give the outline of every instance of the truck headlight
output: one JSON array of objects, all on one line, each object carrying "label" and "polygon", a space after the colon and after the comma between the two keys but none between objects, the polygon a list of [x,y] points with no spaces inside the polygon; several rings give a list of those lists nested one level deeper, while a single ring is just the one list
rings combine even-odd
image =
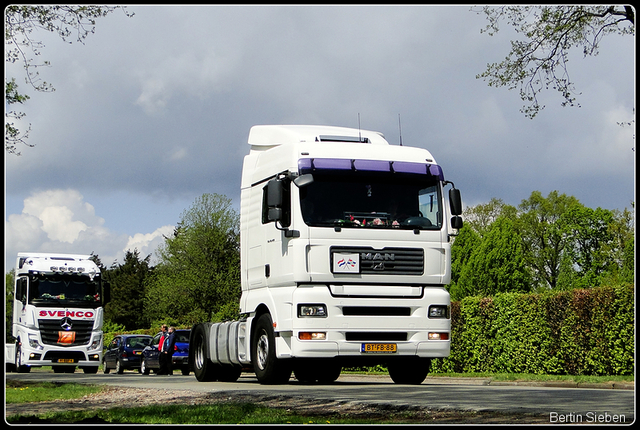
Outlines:
[{"label": "truck headlight", "polygon": [[445,305],[430,305],[428,311],[428,317],[431,318],[438,318],[445,319],[449,318],[449,307]]},{"label": "truck headlight", "polygon": [[325,304],[298,304],[298,317],[318,317],[327,318],[327,309]]},{"label": "truck headlight", "polygon": [[45,348],[39,343],[38,335],[36,334],[29,334],[28,337],[28,341],[30,348],[38,350],[41,350]]},{"label": "truck headlight", "polygon": [[88,351],[98,349],[100,349],[100,345],[102,341],[102,334],[97,334],[94,338],[92,342],[87,349]]}]

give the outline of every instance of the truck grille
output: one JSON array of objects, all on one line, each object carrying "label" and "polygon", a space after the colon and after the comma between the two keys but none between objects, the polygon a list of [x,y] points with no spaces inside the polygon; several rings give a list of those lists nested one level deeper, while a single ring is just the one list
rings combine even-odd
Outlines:
[{"label": "truck grille", "polygon": [[382,341],[406,341],[408,337],[406,332],[348,332],[344,334],[347,341],[379,342]]},{"label": "truck grille", "polygon": [[383,248],[379,250],[369,247],[331,247],[330,251],[332,260],[335,253],[359,253],[360,267],[360,274],[422,275],[424,272],[424,250],[413,248]]},{"label": "truck grille", "polygon": [[368,307],[348,306],[342,307],[343,315],[348,316],[411,316],[411,308],[407,307]]},{"label": "truck grille", "polygon": [[[86,345],[90,343],[94,321],[74,320],[70,318],[64,318],[60,320],[56,319],[44,319],[38,320],[41,334],[42,342],[47,345],[70,346]],[[74,339],[70,342],[60,342],[61,338],[60,332],[65,333],[75,333]],[[70,324],[71,327],[68,331],[61,327],[65,323]]]}]

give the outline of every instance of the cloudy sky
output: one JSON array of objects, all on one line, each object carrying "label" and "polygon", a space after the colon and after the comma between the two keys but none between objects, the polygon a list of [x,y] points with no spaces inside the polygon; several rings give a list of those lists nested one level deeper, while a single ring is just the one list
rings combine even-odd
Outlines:
[{"label": "cloudy sky", "polygon": [[[466,6],[142,6],[127,8],[136,15],[130,19],[119,11],[97,21],[96,30],[84,43],[65,44],[55,35],[34,32],[33,38],[45,42],[41,57],[52,65],[40,70],[40,77],[57,88],[53,93],[28,93],[32,98],[21,108],[32,128],[29,139],[34,148],[21,147],[22,156],[5,154],[5,272],[13,268],[18,251],[96,253],[107,267],[114,262],[122,263],[125,249],[138,249],[143,257],[153,252],[197,198],[207,192],[227,195],[239,210],[240,173],[250,126],[258,124],[316,124],[358,127],[381,131],[393,145],[399,143],[398,114],[401,119],[403,145],[428,148],[462,194],[466,206],[485,203],[494,197],[516,206],[536,190],[545,195],[554,190],[577,197],[586,206],[619,209],[629,208],[635,197],[635,129],[616,125],[634,119],[635,81],[635,39],[610,35],[601,42],[600,56],[584,58],[578,49],[570,59],[570,73],[580,94],[580,108],[562,108],[557,94],[544,93],[541,100],[547,107],[533,121],[519,113],[522,103],[516,91],[491,87],[475,77],[491,62],[499,62],[507,55],[514,32],[505,26],[495,37],[480,33],[487,20]],[[18,66],[5,67],[7,76],[23,77]]]}]

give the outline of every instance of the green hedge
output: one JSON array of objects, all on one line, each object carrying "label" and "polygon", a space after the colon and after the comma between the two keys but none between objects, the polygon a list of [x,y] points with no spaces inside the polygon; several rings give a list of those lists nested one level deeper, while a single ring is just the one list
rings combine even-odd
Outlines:
[{"label": "green hedge", "polygon": [[451,310],[452,322],[451,354],[448,358],[432,360],[432,372],[473,372],[578,375],[631,375],[634,371],[634,287],[630,285],[618,287],[605,287],[594,289],[547,293],[538,295],[528,294],[506,293],[487,298],[468,297],[458,302],[452,302]]}]

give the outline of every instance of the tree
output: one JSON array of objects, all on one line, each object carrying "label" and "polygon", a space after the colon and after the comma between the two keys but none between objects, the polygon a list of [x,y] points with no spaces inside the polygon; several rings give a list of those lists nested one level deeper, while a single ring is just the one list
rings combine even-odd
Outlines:
[{"label": "tree", "polygon": [[12,337],[13,311],[14,294],[15,272],[15,267],[10,272],[6,273],[5,278],[6,300],[6,305],[5,309],[6,313],[6,340],[9,341]]},{"label": "tree", "polygon": [[153,276],[148,279],[145,306],[145,314],[152,323],[170,318],[182,324],[191,325],[198,322],[228,319],[238,316],[239,307],[240,287],[239,215],[232,208],[231,200],[224,196],[216,194],[204,194],[194,202],[192,207],[184,211],[172,237],[165,238],[165,242],[157,251],[160,262],[156,265]]},{"label": "tree", "polygon": [[566,290],[580,288],[632,284],[635,278],[634,218],[632,211],[612,211],[600,208],[592,209],[584,206],[576,198],[554,191],[545,197],[538,191],[534,191],[528,199],[522,201],[517,209],[494,198],[488,203],[466,208],[464,214],[467,221],[452,244],[452,277],[448,288],[453,300],[460,300],[467,296],[492,295],[498,292],[524,292],[545,289]]},{"label": "tree", "polygon": [[[47,5],[41,6],[19,5],[10,5],[5,8],[5,63],[22,63],[25,71],[25,82],[35,90],[41,92],[47,92],[54,91],[54,87],[49,83],[41,80],[37,69],[51,65],[48,61],[34,63],[34,58],[40,56],[44,44],[32,38],[34,30],[43,30],[55,33],[65,42],[72,43],[71,37],[75,38],[77,42],[84,43],[85,38],[95,31],[96,19],[105,16],[119,8],[123,10],[127,16],[132,17],[132,13],[126,12],[125,8],[120,6],[103,6]],[[5,114],[5,149],[7,153],[19,155],[18,147],[22,144],[32,147],[27,141],[30,127],[25,131],[20,131],[13,121],[23,118],[26,114],[6,109]],[[5,89],[6,105],[24,104],[30,97],[26,95],[18,93],[18,85],[13,77],[9,79],[5,78]]]},{"label": "tree", "polygon": [[[522,241],[513,221],[505,216],[497,218],[491,225],[486,234],[473,250],[466,263],[462,268],[457,285],[457,293],[464,292],[464,295],[473,295],[492,296],[498,293],[507,292],[531,292],[531,283],[528,268],[526,264]],[[454,300],[462,298],[454,296]]]},{"label": "tree", "polygon": [[465,225],[470,225],[476,232],[482,236],[487,232],[493,222],[501,216],[505,216],[514,219],[517,215],[517,211],[515,207],[505,204],[502,199],[492,198],[488,204],[480,204],[466,208],[464,212]]},{"label": "tree", "polygon": [[529,199],[523,200],[519,207],[521,212],[518,223],[528,263],[531,268],[535,284],[540,287],[555,288],[560,274],[560,268],[563,254],[570,245],[567,239],[570,233],[566,225],[558,222],[565,213],[573,207],[580,205],[579,201],[574,197],[552,191],[545,199],[539,191],[534,191]]},{"label": "tree", "polygon": [[127,330],[132,330],[147,327],[147,323],[144,319],[145,279],[153,272],[149,264],[150,255],[141,260],[139,252],[136,248],[134,251],[126,251],[123,265],[114,263],[110,269],[106,271],[105,281],[111,285],[111,301],[105,306],[105,318],[113,323],[123,325]]},{"label": "tree", "polygon": [[559,92],[563,99],[562,106],[576,106],[575,88],[568,71],[567,63],[570,49],[581,46],[584,56],[597,56],[599,44],[603,37],[610,34],[635,35],[635,14],[632,6],[575,5],[571,6],[486,6],[481,9],[490,22],[483,31],[493,36],[499,29],[499,22],[505,20],[526,40],[511,40],[511,51],[502,62],[488,64],[486,71],[476,76],[487,81],[489,86],[506,86],[510,89],[518,89],[522,100],[526,103],[520,111],[530,118],[535,117],[544,106],[539,105],[538,96],[543,90],[551,88]]},{"label": "tree", "polygon": [[467,289],[471,284],[460,279],[469,274],[467,273],[463,274],[465,268],[472,256],[474,252],[479,246],[482,240],[479,234],[466,222],[460,230],[453,243],[451,249],[452,256],[451,259],[451,281],[447,288],[451,296],[451,299],[456,301],[468,296],[472,296],[476,294],[473,288]]}]

